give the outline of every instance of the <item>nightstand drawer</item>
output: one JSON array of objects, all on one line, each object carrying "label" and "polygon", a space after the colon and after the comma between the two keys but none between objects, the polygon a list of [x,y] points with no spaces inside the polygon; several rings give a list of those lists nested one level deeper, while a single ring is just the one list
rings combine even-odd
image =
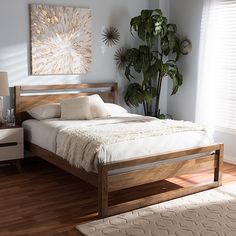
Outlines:
[{"label": "nightstand drawer", "polygon": [[10,160],[21,159],[24,157],[24,153],[23,134],[23,128],[3,128],[5,129],[0,129],[0,161],[5,161]]},{"label": "nightstand drawer", "polygon": [[21,128],[16,128],[12,129],[11,128],[7,129],[0,129],[0,144],[11,143],[16,142],[20,144],[24,143],[23,142],[23,129]]},{"label": "nightstand drawer", "polygon": [[23,144],[17,144],[16,146],[2,147],[0,149],[0,161],[13,160],[18,159],[22,159],[24,156],[24,148]]}]

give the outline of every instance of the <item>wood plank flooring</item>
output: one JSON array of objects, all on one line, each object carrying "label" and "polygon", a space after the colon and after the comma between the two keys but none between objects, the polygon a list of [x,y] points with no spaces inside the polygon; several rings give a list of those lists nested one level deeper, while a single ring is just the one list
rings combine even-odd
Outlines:
[{"label": "wood plank flooring", "polygon": [[[19,174],[14,166],[10,166],[0,167],[0,236],[55,236],[76,236],[80,234],[73,228],[76,224],[97,219],[97,190],[93,187],[74,177],[43,161],[34,161],[23,162],[23,173]],[[111,196],[110,204],[114,204],[118,202],[130,199],[134,196],[139,197],[168,190],[176,189],[180,186],[187,186],[191,184],[207,180],[212,179],[212,171],[207,171],[209,172],[197,174],[190,176],[182,176],[178,178],[173,178],[166,181],[161,181],[145,186],[138,187],[113,193]],[[236,165],[224,164],[223,184],[236,183]]]}]

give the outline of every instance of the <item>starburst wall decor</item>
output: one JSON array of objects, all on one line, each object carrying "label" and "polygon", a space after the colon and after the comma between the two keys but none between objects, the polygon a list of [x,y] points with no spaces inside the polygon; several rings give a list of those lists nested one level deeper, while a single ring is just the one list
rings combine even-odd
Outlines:
[{"label": "starburst wall decor", "polygon": [[119,42],[120,36],[119,32],[115,27],[111,26],[110,27],[106,27],[103,32],[102,35],[102,40],[105,45],[109,46],[113,46],[117,44]]},{"label": "starburst wall decor", "polygon": [[91,59],[92,61],[91,50],[92,43],[91,38],[91,9],[86,9],[71,7],[47,5],[30,4],[30,20],[31,28],[30,32],[31,38],[31,73],[34,75],[40,75],[73,74],[78,74],[87,73],[90,69]]}]

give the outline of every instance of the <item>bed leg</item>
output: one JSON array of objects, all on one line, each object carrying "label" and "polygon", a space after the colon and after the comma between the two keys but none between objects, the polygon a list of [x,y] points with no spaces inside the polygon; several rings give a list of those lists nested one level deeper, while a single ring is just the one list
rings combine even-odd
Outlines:
[{"label": "bed leg", "polygon": [[107,178],[108,180],[108,170],[106,165],[102,165],[102,164],[98,166],[98,216],[101,218],[107,217],[108,215],[108,183]]},{"label": "bed leg", "polygon": [[215,167],[214,174],[214,181],[217,181],[219,186],[223,185],[222,184],[222,179],[223,163],[224,148],[224,144],[220,144],[220,149],[216,151]]}]

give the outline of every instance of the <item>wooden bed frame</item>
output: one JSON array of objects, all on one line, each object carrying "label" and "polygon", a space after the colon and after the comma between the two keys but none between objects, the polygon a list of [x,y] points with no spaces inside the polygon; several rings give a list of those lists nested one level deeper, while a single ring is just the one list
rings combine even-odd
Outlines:
[{"label": "wooden bed frame", "polygon": [[[80,178],[90,184],[98,188],[98,213],[100,217],[105,217],[172,199],[187,195],[212,188],[222,185],[223,148],[223,144],[218,144],[159,154],[141,157],[134,159],[98,165],[98,173],[87,172],[82,169],[75,168],[66,161],[55,154],[27,141],[25,145],[27,149],[37,156]],[[117,103],[117,83],[104,83],[102,84],[87,84],[65,85],[31,86],[15,86],[15,102],[16,120],[19,125],[24,121],[31,118],[26,111],[37,105],[46,104],[73,97],[95,94],[99,94],[105,102]],[[214,169],[214,175],[211,182],[178,189],[115,205],[109,207],[108,200],[109,193],[115,191],[162,180],[172,177],[199,172],[210,168]],[[129,167],[141,167],[143,168],[136,168],[128,172],[123,172],[112,175],[110,171],[119,170]],[[189,160],[181,160],[178,158],[194,154],[201,154],[197,157]],[[172,162],[159,164],[158,161],[170,160],[171,158]]]}]

